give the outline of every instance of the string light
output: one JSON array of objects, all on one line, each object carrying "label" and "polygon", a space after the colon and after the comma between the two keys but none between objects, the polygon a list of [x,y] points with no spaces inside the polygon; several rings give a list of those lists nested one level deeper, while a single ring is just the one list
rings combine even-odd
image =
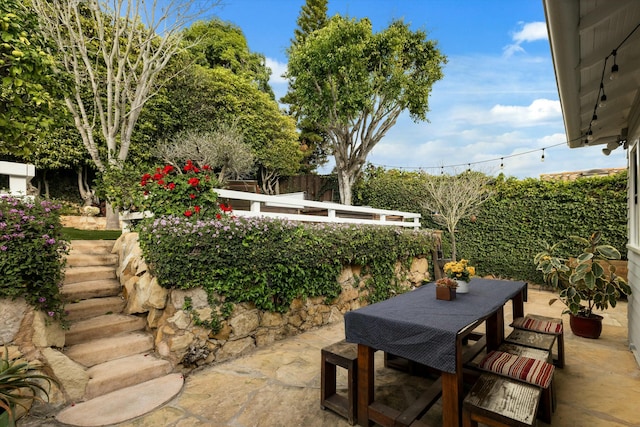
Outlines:
[{"label": "string light", "polygon": [[611,68],[610,80],[615,80],[618,76],[619,67],[618,66],[616,62],[617,54],[617,49],[614,49],[612,52],[614,62]]},{"label": "string light", "polygon": [[434,170],[440,169],[443,174],[445,169],[455,169],[465,165],[469,171],[471,166],[488,163],[496,163],[498,160],[504,163],[504,159],[518,157],[531,154],[539,151],[570,144],[572,142],[579,141],[582,136],[580,138],[555,144],[542,148],[533,149],[523,152],[480,161],[465,163],[436,166],[418,166],[414,167],[398,166],[387,165],[371,163],[372,165],[389,169],[406,170]]},{"label": "string light", "polygon": [[501,169],[505,168],[504,167],[504,158],[501,158],[500,170]]},{"label": "string light", "polygon": [[607,97],[604,91],[604,86],[602,81],[601,80],[600,87],[600,91],[602,94],[600,97],[600,102],[599,100],[598,107],[601,108],[605,108],[607,103]]},{"label": "string light", "polygon": [[545,150],[544,148],[542,149],[541,162],[543,162],[545,161]]}]

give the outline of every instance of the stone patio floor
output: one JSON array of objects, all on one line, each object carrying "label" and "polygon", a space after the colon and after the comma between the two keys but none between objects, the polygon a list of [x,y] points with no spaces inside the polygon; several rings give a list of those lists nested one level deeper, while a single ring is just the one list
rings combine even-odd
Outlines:
[{"label": "stone patio floor", "polygon": [[[344,338],[344,323],[340,322],[262,347],[245,357],[193,371],[186,379],[183,389],[175,398],[144,416],[114,425],[118,427],[153,427],[166,426],[181,427],[204,426],[237,427],[348,426],[347,421],[330,411],[320,410],[320,351],[322,347]],[[640,427],[640,368],[628,347],[627,330],[627,302],[621,302],[617,307],[604,312],[603,332],[600,339],[594,340],[577,337],[570,332],[568,315],[564,315],[566,360],[565,368],[556,370],[555,382],[558,405],[552,419],[553,427]],[[383,353],[377,352],[376,396],[392,407],[402,408],[428,386],[430,380],[383,368]],[[525,305],[525,312],[560,317],[563,306],[559,303],[549,307],[548,300],[554,296],[551,292],[529,288],[529,300]],[[18,427],[62,427],[67,425],[55,421],[53,409],[41,407],[18,423]],[[421,419],[434,427],[441,426],[441,408],[438,403]],[[344,371],[339,369],[339,386],[345,383]],[[505,309],[506,322],[510,320],[511,309],[509,305]],[[548,425],[539,421],[538,426]]]}]

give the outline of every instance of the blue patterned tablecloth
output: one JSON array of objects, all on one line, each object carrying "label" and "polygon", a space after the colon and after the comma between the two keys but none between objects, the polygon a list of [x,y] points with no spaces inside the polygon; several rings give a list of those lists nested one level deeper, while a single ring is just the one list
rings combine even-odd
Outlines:
[{"label": "blue patterned tablecloth", "polygon": [[455,373],[456,365],[456,335],[467,326],[492,314],[526,287],[526,282],[473,278],[470,283],[470,292],[465,294],[458,294],[456,299],[451,301],[437,300],[435,296],[435,284],[431,283],[388,300],[373,304],[345,314],[346,341],[361,344],[421,363],[444,372]]}]

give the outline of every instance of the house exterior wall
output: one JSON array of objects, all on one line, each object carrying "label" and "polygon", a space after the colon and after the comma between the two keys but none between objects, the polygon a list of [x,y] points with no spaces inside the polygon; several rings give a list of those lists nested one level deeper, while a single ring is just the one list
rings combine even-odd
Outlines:
[{"label": "house exterior wall", "polygon": [[627,248],[628,262],[628,282],[632,289],[632,294],[628,296],[628,326],[629,346],[640,366],[640,121],[638,117],[639,108],[634,108],[630,118],[630,126],[628,140],[629,144],[628,151],[629,182],[628,189],[628,231],[629,239]]}]

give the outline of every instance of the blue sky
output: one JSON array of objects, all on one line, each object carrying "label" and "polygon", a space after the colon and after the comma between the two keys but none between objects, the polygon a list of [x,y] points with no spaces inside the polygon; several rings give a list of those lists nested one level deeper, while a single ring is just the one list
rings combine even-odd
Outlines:
[{"label": "blue sky", "polygon": [[[369,17],[376,31],[386,28],[393,19],[402,19],[414,29],[426,30],[429,38],[438,41],[438,47],[448,58],[443,79],[435,84],[429,100],[428,122],[415,123],[404,114],[367,158],[375,165],[413,170],[422,169],[430,173],[461,171],[469,167],[491,174],[503,173],[520,178],[537,177],[541,174],[626,166],[625,150],[616,150],[609,156],[603,156],[600,147],[569,149],[566,140],[541,0],[329,0],[329,17],[338,14],[355,18]],[[280,77],[286,68],[286,53],[304,0],[223,0],[223,4],[213,11],[219,18],[234,23],[243,30],[251,50],[264,54],[273,72],[271,83],[277,98],[286,93],[286,81]],[[320,172],[330,172],[331,165]]]}]

